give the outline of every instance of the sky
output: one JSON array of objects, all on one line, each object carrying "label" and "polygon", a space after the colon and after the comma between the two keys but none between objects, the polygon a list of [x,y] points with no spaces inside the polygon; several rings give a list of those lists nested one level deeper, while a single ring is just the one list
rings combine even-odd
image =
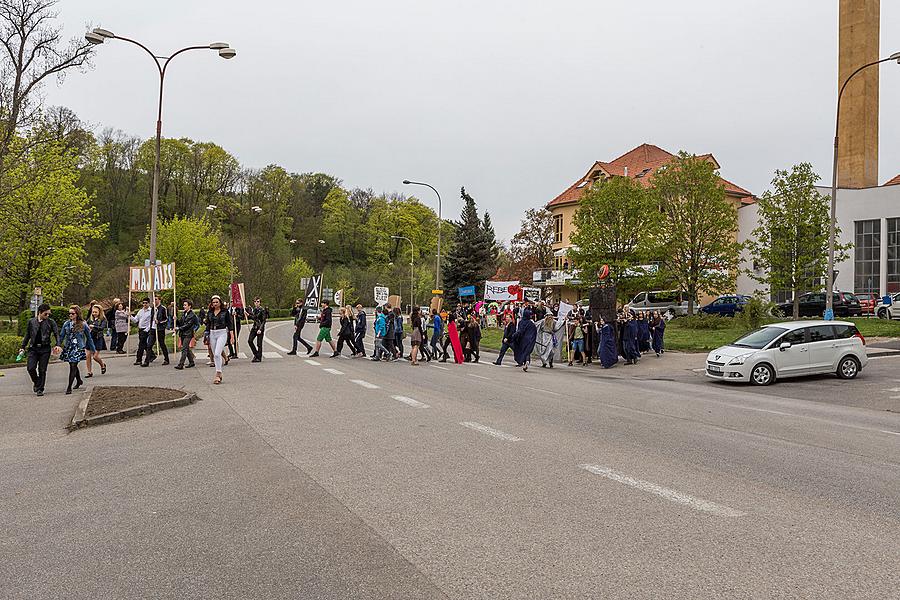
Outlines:
[{"label": "sky", "polygon": [[[609,161],[646,141],[672,152],[713,153],[722,167],[722,176],[758,195],[767,189],[775,171],[808,160],[826,183],[830,181],[837,75],[838,0],[646,0],[630,2],[607,0],[454,0],[344,0],[338,1],[236,0],[61,0],[56,7],[67,34],[75,36],[96,25],[142,42],[161,55],[185,46],[225,40],[238,50],[238,57],[226,62],[211,51],[187,53],[172,61],[166,80],[163,135],[218,143],[251,168],[278,164],[293,172],[326,172],[342,179],[345,186],[411,193],[436,208],[436,199],[428,188],[409,189],[402,179],[428,181],[442,193],[444,218],[459,218],[461,185],[491,214],[499,238],[508,239],[518,230],[523,211],[545,204],[585,173],[595,160]],[[91,69],[45,89],[48,103],[68,106],[95,128],[112,127],[147,138],[154,134],[158,82],[149,56],[127,43],[110,41],[99,47]],[[900,65],[887,63],[881,67],[880,182],[900,174]],[[881,56],[900,51],[900,1],[881,2]]]}]

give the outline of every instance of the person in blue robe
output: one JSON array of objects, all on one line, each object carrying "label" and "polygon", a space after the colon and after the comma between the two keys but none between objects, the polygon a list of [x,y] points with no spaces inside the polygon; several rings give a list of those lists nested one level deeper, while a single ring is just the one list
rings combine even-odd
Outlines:
[{"label": "person in blue robe", "polygon": [[659,312],[654,312],[651,322],[652,348],[658,358],[663,353],[664,333],[666,325],[665,321],[661,316]]},{"label": "person in blue robe", "polygon": [[600,331],[599,356],[602,368],[610,368],[618,362],[618,353],[616,345],[616,334],[613,324],[607,323],[601,317],[600,324]]},{"label": "person in blue robe", "polygon": [[532,317],[532,310],[526,309],[523,314],[522,318],[519,322],[513,338],[514,357],[518,367],[522,367],[523,371],[527,371],[530,360],[537,338],[537,329]]},{"label": "person in blue robe", "polygon": [[648,316],[642,312],[638,314],[637,324],[638,326],[638,335],[639,351],[643,353],[649,352],[651,348],[651,335]]},{"label": "person in blue robe", "polygon": [[639,344],[639,334],[640,328],[636,319],[629,313],[626,318],[622,340],[624,357],[626,359],[625,364],[628,365],[635,364],[640,357]]}]

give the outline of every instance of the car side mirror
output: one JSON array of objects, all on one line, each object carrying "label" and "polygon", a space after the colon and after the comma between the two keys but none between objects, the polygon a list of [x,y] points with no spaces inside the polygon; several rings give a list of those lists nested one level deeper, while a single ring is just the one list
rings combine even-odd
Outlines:
[{"label": "car side mirror", "polygon": [[786,341],[784,342],[783,342],[779,345],[779,349],[780,351],[784,351],[790,348],[791,347],[791,343]]}]

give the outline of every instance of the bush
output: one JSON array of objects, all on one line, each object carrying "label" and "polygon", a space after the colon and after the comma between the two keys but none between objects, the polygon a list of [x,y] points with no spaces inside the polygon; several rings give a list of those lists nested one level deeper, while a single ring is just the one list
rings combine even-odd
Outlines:
[{"label": "bush", "polygon": [[775,304],[760,294],[756,294],[745,304],[741,312],[735,316],[735,320],[739,322],[745,329],[756,329],[766,322],[770,320],[773,315],[777,317],[779,311],[775,308]]},{"label": "bush", "polygon": [[291,309],[275,309],[269,308],[269,318],[273,319],[278,318],[283,318],[290,317]]},{"label": "bush", "polygon": [[6,335],[0,335],[0,364],[13,362],[19,350],[21,343],[22,336]]},{"label": "bush", "polygon": [[679,326],[688,329],[708,330],[725,329],[733,327],[734,324],[732,318],[716,315],[712,315],[702,312],[694,315],[679,317],[677,320]]},{"label": "bush", "polygon": [[[68,307],[54,306],[51,309],[51,318],[56,321],[57,325],[61,329],[62,325],[68,318]],[[25,310],[19,315],[18,322],[18,334],[20,338],[25,335],[27,328],[27,324],[30,319],[34,317],[34,312]]]}]

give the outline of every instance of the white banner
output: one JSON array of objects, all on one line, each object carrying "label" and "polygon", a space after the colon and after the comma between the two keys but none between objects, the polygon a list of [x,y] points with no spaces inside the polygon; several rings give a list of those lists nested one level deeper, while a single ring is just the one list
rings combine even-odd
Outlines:
[{"label": "white banner", "polygon": [[557,328],[561,327],[564,322],[569,314],[574,308],[574,306],[565,302],[561,302],[559,306],[556,324]]},{"label": "white banner", "polygon": [[388,302],[389,296],[389,288],[380,286],[374,287],[374,297],[376,306],[382,306]]},{"label": "white banner", "polygon": [[[131,266],[130,271],[129,283],[131,292],[150,292],[151,266]],[[168,263],[170,264],[156,265],[155,270],[155,279],[154,284],[155,291],[173,289],[175,285],[175,263]]]},{"label": "white banner", "polygon": [[515,301],[520,299],[521,288],[518,281],[506,281],[502,282],[492,281],[485,282],[485,289],[484,300],[489,301]]}]

